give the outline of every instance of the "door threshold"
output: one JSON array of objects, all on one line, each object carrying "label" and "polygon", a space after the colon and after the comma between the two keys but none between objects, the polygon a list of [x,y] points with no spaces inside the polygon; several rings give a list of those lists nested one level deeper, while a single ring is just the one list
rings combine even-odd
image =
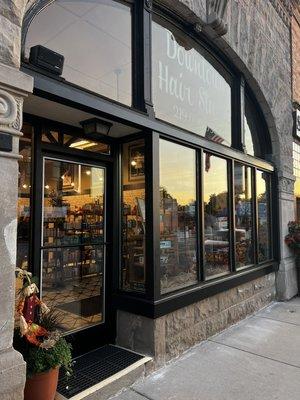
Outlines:
[{"label": "door threshold", "polygon": [[[152,360],[152,358],[114,345],[106,345],[93,351],[78,357],[74,359],[73,373],[70,377],[60,376],[55,400],[80,400],[85,398],[90,395],[105,392],[100,398],[109,397],[124,387],[130,385],[138,378],[137,373],[140,370],[142,376],[144,370],[143,367],[146,363]],[[132,375],[133,381],[130,383],[130,375]]]}]

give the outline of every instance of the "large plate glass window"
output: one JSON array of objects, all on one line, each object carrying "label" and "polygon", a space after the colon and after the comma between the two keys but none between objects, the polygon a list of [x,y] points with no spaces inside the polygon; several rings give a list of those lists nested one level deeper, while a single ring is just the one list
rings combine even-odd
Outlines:
[{"label": "large plate glass window", "polygon": [[196,154],[195,150],[164,140],[160,140],[160,241],[161,292],[164,293],[176,290],[197,283],[197,235],[196,212]]},{"label": "large plate glass window", "polygon": [[146,219],[145,196],[145,145],[144,140],[138,140],[127,143],[123,145],[122,163],[122,235],[121,268],[121,289],[145,292],[145,249]]},{"label": "large plate glass window", "polygon": [[43,228],[42,235],[42,297],[49,306],[59,311],[62,329],[68,332],[88,327],[92,325],[104,322],[105,236],[105,181],[106,177],[105,168],[74,163],[68,161],[44,158]]},{"label": "large plate glass window", "polygon": [[228,182],[227,161],[207,152],[204,153],[203,168],[203,190],[204,212],[204,274],[207,279],[215,278],[221,276],[230,272],[229,249],[229,223],[228,200]]},{"label": "large plate glass window", "polygon": [[22,157],[19,161],[18,189],[17,216],[18,225],[17,228],[17,248],[16,267],[27,270],[29,267],[30,231],[31,215],[31,183],[32,153],[33,128],[30,124],[24,123],[22,129],[23,136],[20,138],[19,147],[19,153]]},{"label": "large plate glass window", "polygon": [[271,259],[271,249],[270,226],[270,175],[265,172],[257,170],[256,175],[257,206],[258,218],[258,261],[263,262]]},{"label": "large plate glass window", "polygon": [[225,79],[221,74],[221,67],[214,62],[214,67],[212,57],[184,33],[162,19],[155,18],[152,25],[152,52],[153,70],[152,74],[153,90],[153,100],[156,117],[202,136],[210,140],[226,145],[231,146],[231,93],[230,78]]},{"label": "large plate glass window", "polygon": [[111,0],[56,0],[38,14],[33,20],[29,27],[25,44],[25,59],[29,58],[30,48],[36,45],[41,45],[58,53],[65,57],[62,77],[67,81],[127,105],[131,105],[131,73],[132,69],[131,50],[131,8],[127,4]]},{"label": "large plate glass window", "polygon": [[235,243],[236,247],[235,251],[236,267],[238,269],[249,265],[254,264],[253,232],[253,208],[252,185],[252,169],[236,162],[234,164],[234,190],[235,198],[234,196],[235,230]]}]

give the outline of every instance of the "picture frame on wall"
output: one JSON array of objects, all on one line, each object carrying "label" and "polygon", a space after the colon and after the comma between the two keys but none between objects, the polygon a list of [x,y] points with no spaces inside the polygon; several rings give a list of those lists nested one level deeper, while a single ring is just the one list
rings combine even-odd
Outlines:
[{"label": "picture frame on wall", "polygon": [[145,156],[144,145],[131,145],[133,146],[129,146],[128,151],[129,155],[128,160],[128,175],[129,181],[140,181],[144,180],[145,172]]},{"label": "picture frame on wall", "polygon": [[62,179],[62,188],[63,192],[70,192],[79,191],[80,173],[81,175],[80,166],[81,165],[70,163],[66,163],[66,167],[64,172],[61,177]]}]

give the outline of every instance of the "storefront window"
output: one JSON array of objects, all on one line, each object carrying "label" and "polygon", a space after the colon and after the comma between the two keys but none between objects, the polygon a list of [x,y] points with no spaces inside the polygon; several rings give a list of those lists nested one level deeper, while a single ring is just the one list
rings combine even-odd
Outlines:
[{"label": "storefront window", "polygon": [[164,140],[160,140],[160,259],[161,281],[161,292],[164,293],[172,291],[197,283],[197,235],[196,212],[196,155],[194,150]]},{"label": "storefront window", "polygon": [[254,263],[253,234],[253,214],[252,191],[252,183],[251,168],[242,165],[238,163],[234,163],[234,182],[235,204],[235,234],[236,248],[235,252],[236,262],[236,268],[238,269]]},{"label": "storefront window", "polygon": [[145,238],[146,220],[145,197],[145,147],[143,140],[138,140],[123,145],[122,168],[122,251],[121,270],[121,286],[123,290],[145,291]]},{"label": "storefront window", "polygon": [[204,153],[204,179],[203,185],[204,205],[204,271],[206,278],[214,278],[229,273],[230,269],[229,256],[229,225],[228,202],[228,190],[227,167],[227,161],[208,153]]},{"label": "storefront window", "polygon": [[153,100],[156,117],[202,136],[211,140],[231,147],[231,87],[218,70],[207,60],[209,56],[193,41],[185,34],[171,25],[166,23],[161,19],[155,19],[153,23],[152,35],[153,85]]},{"label": "storefront window", "polygon": [[22,158],[19,162],[18,196],[18,204],[17,202],[18,211],[17,246],[17,258],[16,267],[24,269],[28,269],[30,241],[30,230],[31,208],[31,200],[30,196],[31,190],[31,172],[32,150],[32,144],[33,128],[31,125],[24,123],[22,130],[23,135],[20,139],[19,146],[19,151]]},{"label": "storefront window", "polygon": [[295,206],[296,216],[297,221],[300,221],[300,146],[297,142],[293,142],[293,168],[296,179],[294,187],[295,202]]},{"label": "storefront window", "polygon": [[25,59],[29,58],[30,48],[36,45],[41,45],[60,54],[65,58],[62,77],[67,81],[127,105],[131,105],[131,8],[127,5],[113,0],[56,0],[47,7],[36,16],[29,27],[25,45]]},{"label": "storefront window", "polygon": [[270,177],[267,173],[257,170],[256,177],[257,196],[258,212],[258,258],[259,262],[263,262],[269,260],[271,257],[270,227],[270,201],[269,197],[270,191]]}]

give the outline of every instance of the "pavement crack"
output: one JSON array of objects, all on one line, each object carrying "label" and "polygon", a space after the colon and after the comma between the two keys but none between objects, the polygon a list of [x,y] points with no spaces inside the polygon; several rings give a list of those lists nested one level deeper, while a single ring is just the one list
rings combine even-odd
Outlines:
[{"label": "pavement crack", "polygon": [[227,347],[253,355],[259,357],[266,359],[282,364],[299,369],[300,369],[300,366],[294,364],[290,364],[286,362],[274,359],[270,357],[262,355],[246,350],[230,345],[223,343],[219,342],[215,340],[208,339],[208,341]]},{"label": "pavement crack", "polygon": [[131,390],[137,394],[148,400],[155,400],[155,399],[146,395],[131,387],[130,390]]},{"label": "pavement crack", "polygon": [[262,318],[270,320],[275,321],[282,323],[290,324],[291,325],[300,327],[300,324],[295,323],[291,322],[289,322],[273,318],[266,316],[261,316],[257,315],[254,317]]}]

